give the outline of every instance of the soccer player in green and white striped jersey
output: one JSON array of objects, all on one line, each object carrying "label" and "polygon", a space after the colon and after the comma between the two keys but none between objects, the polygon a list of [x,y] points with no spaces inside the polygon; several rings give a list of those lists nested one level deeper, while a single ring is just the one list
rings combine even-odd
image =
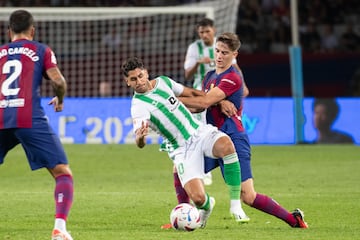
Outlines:
[{"label": "soccer player in green and white striped jersey", "polygon": [[230,199],[241,207],[240,198],[241,184],[241,175],[239,161],[233,144],[229,137],[215,127],[198,121],[177,97],[182,97],[204,95],[204,92],[184,86],[165,76],[161,76],[149,81],[149,75],[141,60],[137,58],[130,58],[123,64],[122,69],[127,85],[134,90],[134,95],[132,100],[131,111],[133,122],[133,127],[136,137],[135,141],[139,148],[143,148],[146,144],[146,137],[150,128],[158,133],[170,143],[171,148],[168,153],[175,165],[181,182],[189,197],[200,211],[200,221],[201,227],[205,227],[206,222],[215,204],[215,200],[206,193],[202,179],[204,175],[204,156],[224,159],[224,179],[229,189]]}]

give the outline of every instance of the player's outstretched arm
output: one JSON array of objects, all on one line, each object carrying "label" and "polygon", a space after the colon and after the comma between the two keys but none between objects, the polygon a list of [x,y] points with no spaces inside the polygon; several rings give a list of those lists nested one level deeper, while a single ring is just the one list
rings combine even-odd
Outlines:
[{"label": "player's outstretched arm", "polygon": [[51,82],[53,88],[55,92],[55,97],[48,103],[54,105],[54,109],[58,112],[63,110],[63,102],[64,98],[67,88],[67,84],[64,77],[60,71],[57,67],[47,69],[46,73]]},{"label": "player's outstretched arm", "polygon": [[199,113],[204,111],[206,109],[202,108],[198,108],[190,107],[183,101],[184,98],[188,98],[192,99],[192,97],[200,96],[204,96],[207,94],[204,92],[193,88],[185,87],[181,95],[178,97],[180,101],[182,101],[192,113]]},{"label": "player's outstretched arm", "polygon": [[224,92],[220,89],[218,87],[214,87],[208,92],[205,95],[181,98],[181,100],[187,107],[194,108],[206,109],[213,105],[218,103],[222,100],[226,98],[226,96]]}]

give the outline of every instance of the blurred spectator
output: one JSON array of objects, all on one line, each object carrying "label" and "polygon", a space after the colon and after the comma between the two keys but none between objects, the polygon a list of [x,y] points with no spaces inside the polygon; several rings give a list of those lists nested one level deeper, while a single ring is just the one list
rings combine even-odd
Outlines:
[{"label": "blurred spectator", "polygon": [[50,0],[51,7],[52,6],[56,6],[54,7],[63,6],[69,6],[70,4],[70,0]]},{"label": "blurred spectator", "polygon": [[278,1],[280,0],[262,0],[261,2],[261,6],[263,14],[268,14],[272,13],[272,10],[278,5]]},{"label": "blurred spectator", "polygon": [[323,51],[328,52],[334,52],[338,47],[338,38],[334,32],[334,26],[331,24],[325,24],[324,26],[323,33],[321,36],[321,47]]},{"label": "blurred spectator", "polygon": [[281,22],[289,26],[290,26],[290,12],[289,3],[285,0],[279,0],[277,5],[273,8],[272,13],[273,18],[276,19],[280,19]]},{"label": "blurred spectator", "polygon": [[352,77],[350,83],[350,94],[348,95],[356,97],[360,97],[360,65],[359,65]]},{"label": "blurred spectator", "polygon": [[261,9],[258,0],[243,0],[239,6],[238,19],[237,27],[236,32],[241,37],[242,41],[242,50],[248,49],[247,52],[252,52],[255,47],[257,39],[257,35],[256,35],[258,28],[261,16]]},{"label": "blurred spectator", "polygon": [[346,29],[342,34],[340,38],[340,50],[347,52],[352,52],[360,50],[360,36],[354,31],[354,27],[353,23],[349,23],[346,25]]},{"label": "blurred spectator", "polygon": [[276,53],[284,53],[288,52],[288,47],[291,43],[291,33],[289,25],[283,21],[282,20],[279,15],[274,21],[272,30],[270,34],[271,44],[270,51]]},{"label": "blurred spectator", "polygon": [[110,82],[106,81],[102,81],[101,83],[100,81],[99,88],[99,93],[100,97],[111,97],[112,95],[112,87]]},{"label": "blurred spectator", "polygon": [[306,29],[300,35],[300,40],[303,50],[307,52],[311,52],[315,53],[316,52],[320,52],[321,46],[321,37],[317,29],[317,27],[315,23],[313,22],[309,22],[307,25]]},{"label": "blurred spectator", "polygon": [[324,22],[327,16],[327,4],[324,4],[323,0],[313,0],[311,1],[305,1],[307,6],[307,11],[308,17],[307,19],[311,21],[315,21],[315,23],[319,24]]},{"label": "blurred spectator", "polygon": [[120,44],[121,46],[122,40],[121,35],[116,28],[116,26],[112,26],[109,32],[110,33],[105,34],[103,38],[102,39],[102,45],[113,51],[119,50]]}]

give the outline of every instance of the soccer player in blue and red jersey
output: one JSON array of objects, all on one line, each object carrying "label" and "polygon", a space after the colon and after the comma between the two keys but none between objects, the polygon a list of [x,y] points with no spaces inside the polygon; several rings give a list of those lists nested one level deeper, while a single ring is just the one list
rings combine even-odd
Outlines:
[{"label": "soccer player in blue and red jersey", "polygon": [[40,87],[44,76],[50,80],[56,96],[48,103],[53,105],[56,112],[62,111],[64,97],[67,85],[65,79],[57,66],[56,58],[53,52],[48,46],[33,40],[35,31],[33,15],[26,10],[16,10],[10,15],[8,31],[11,42],[0,47],[0,84],[1,88],[0,95],[0,164],[2,164],[7,153],[19,143],[23,147],[32,170],[46,168],[54,178],[56,183],[54,194],[56,206],[55,224],[52,233],[52,240],[73,240],[66,228],[66,222],[73,200],[73,180],[72,173],[69,167],[67,158],[60,140],[51,128],[45,116],[40,99]]},{"label": "soccer player in blue and red jersey", "polygon": [[[199,96],[188,98],[182,98],[181,101],[190,108],[207,109],[207,122],[217,127],[230,136],[236,148],[241,168],[241,174],[242,180],[241,189],[241,198],[244,203],[252,207],[281,219],[287,223],[292,227],[305,228],[309,226],[304,222],[302,210],[297,209],[292,212],[288,211],[271,198],[255,191],[250,161],[251,159],[251,149],[247,134],[243,126],[241,117],[242,113],[243,89],[244,87],[242,74],[235,68],[231,65],[233,58],[236,58],[241,44],[237,35],[233,33],[223,33],[217,38],[215,48],[215,59],[216,69],[208,72],[203,82],[203,89],[207,94],[204,96]],[[221,159],[216,160],[206,159],[205,166],[205,171],[210,171],[219,165],[223,172],[223,164]],[[233,104],[235,108],[228,107],[229,102]],[[239,217],[231,212],[235,219]]]}]

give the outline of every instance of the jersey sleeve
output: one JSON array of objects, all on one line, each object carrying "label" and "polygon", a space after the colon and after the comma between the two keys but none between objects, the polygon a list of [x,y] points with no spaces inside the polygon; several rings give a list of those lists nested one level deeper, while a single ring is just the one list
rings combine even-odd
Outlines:
[{"label": "jersey sleeve", "polygon": [[150,114],[148,111],[144,111],[141,106],[141,102],[140,102],[133,98],[131,108],[131,113],[133,124],[133,132],[135,133],[137,129],[141,128],[142,122],[148,122],[150,118]]},{"label": "jersey sleeve", "polygon": [[187,50],[187,51],[184,64],[184,69],[186,70],[196,65],[197,60],[198,56],[198,51],[196,43],[191,43],[193,44],[190,44]]},{"label": "jersey sleeve", "polygon": [[240,77],[236,73],[232,72],[223,76],[218,86],[225,94],[227,96],[231,95],[232,94],[236,91],[241,88],[241,86],[242,82]]},{"label": "jersey sleeve", "polygon": [[45,71],[51,68],[56,67],[57,67],[57,60],[55,55],[53,51],[48,47],[47,47],[45,51],[44,58],[44,65]]},{"label": "jersey sleeve", "polygon": [[176,97],[177,96],[178,96],[182,94],[184,90],[184,86],[181,84],[174,81],[174,83],[172,85],[172,89]]}]

